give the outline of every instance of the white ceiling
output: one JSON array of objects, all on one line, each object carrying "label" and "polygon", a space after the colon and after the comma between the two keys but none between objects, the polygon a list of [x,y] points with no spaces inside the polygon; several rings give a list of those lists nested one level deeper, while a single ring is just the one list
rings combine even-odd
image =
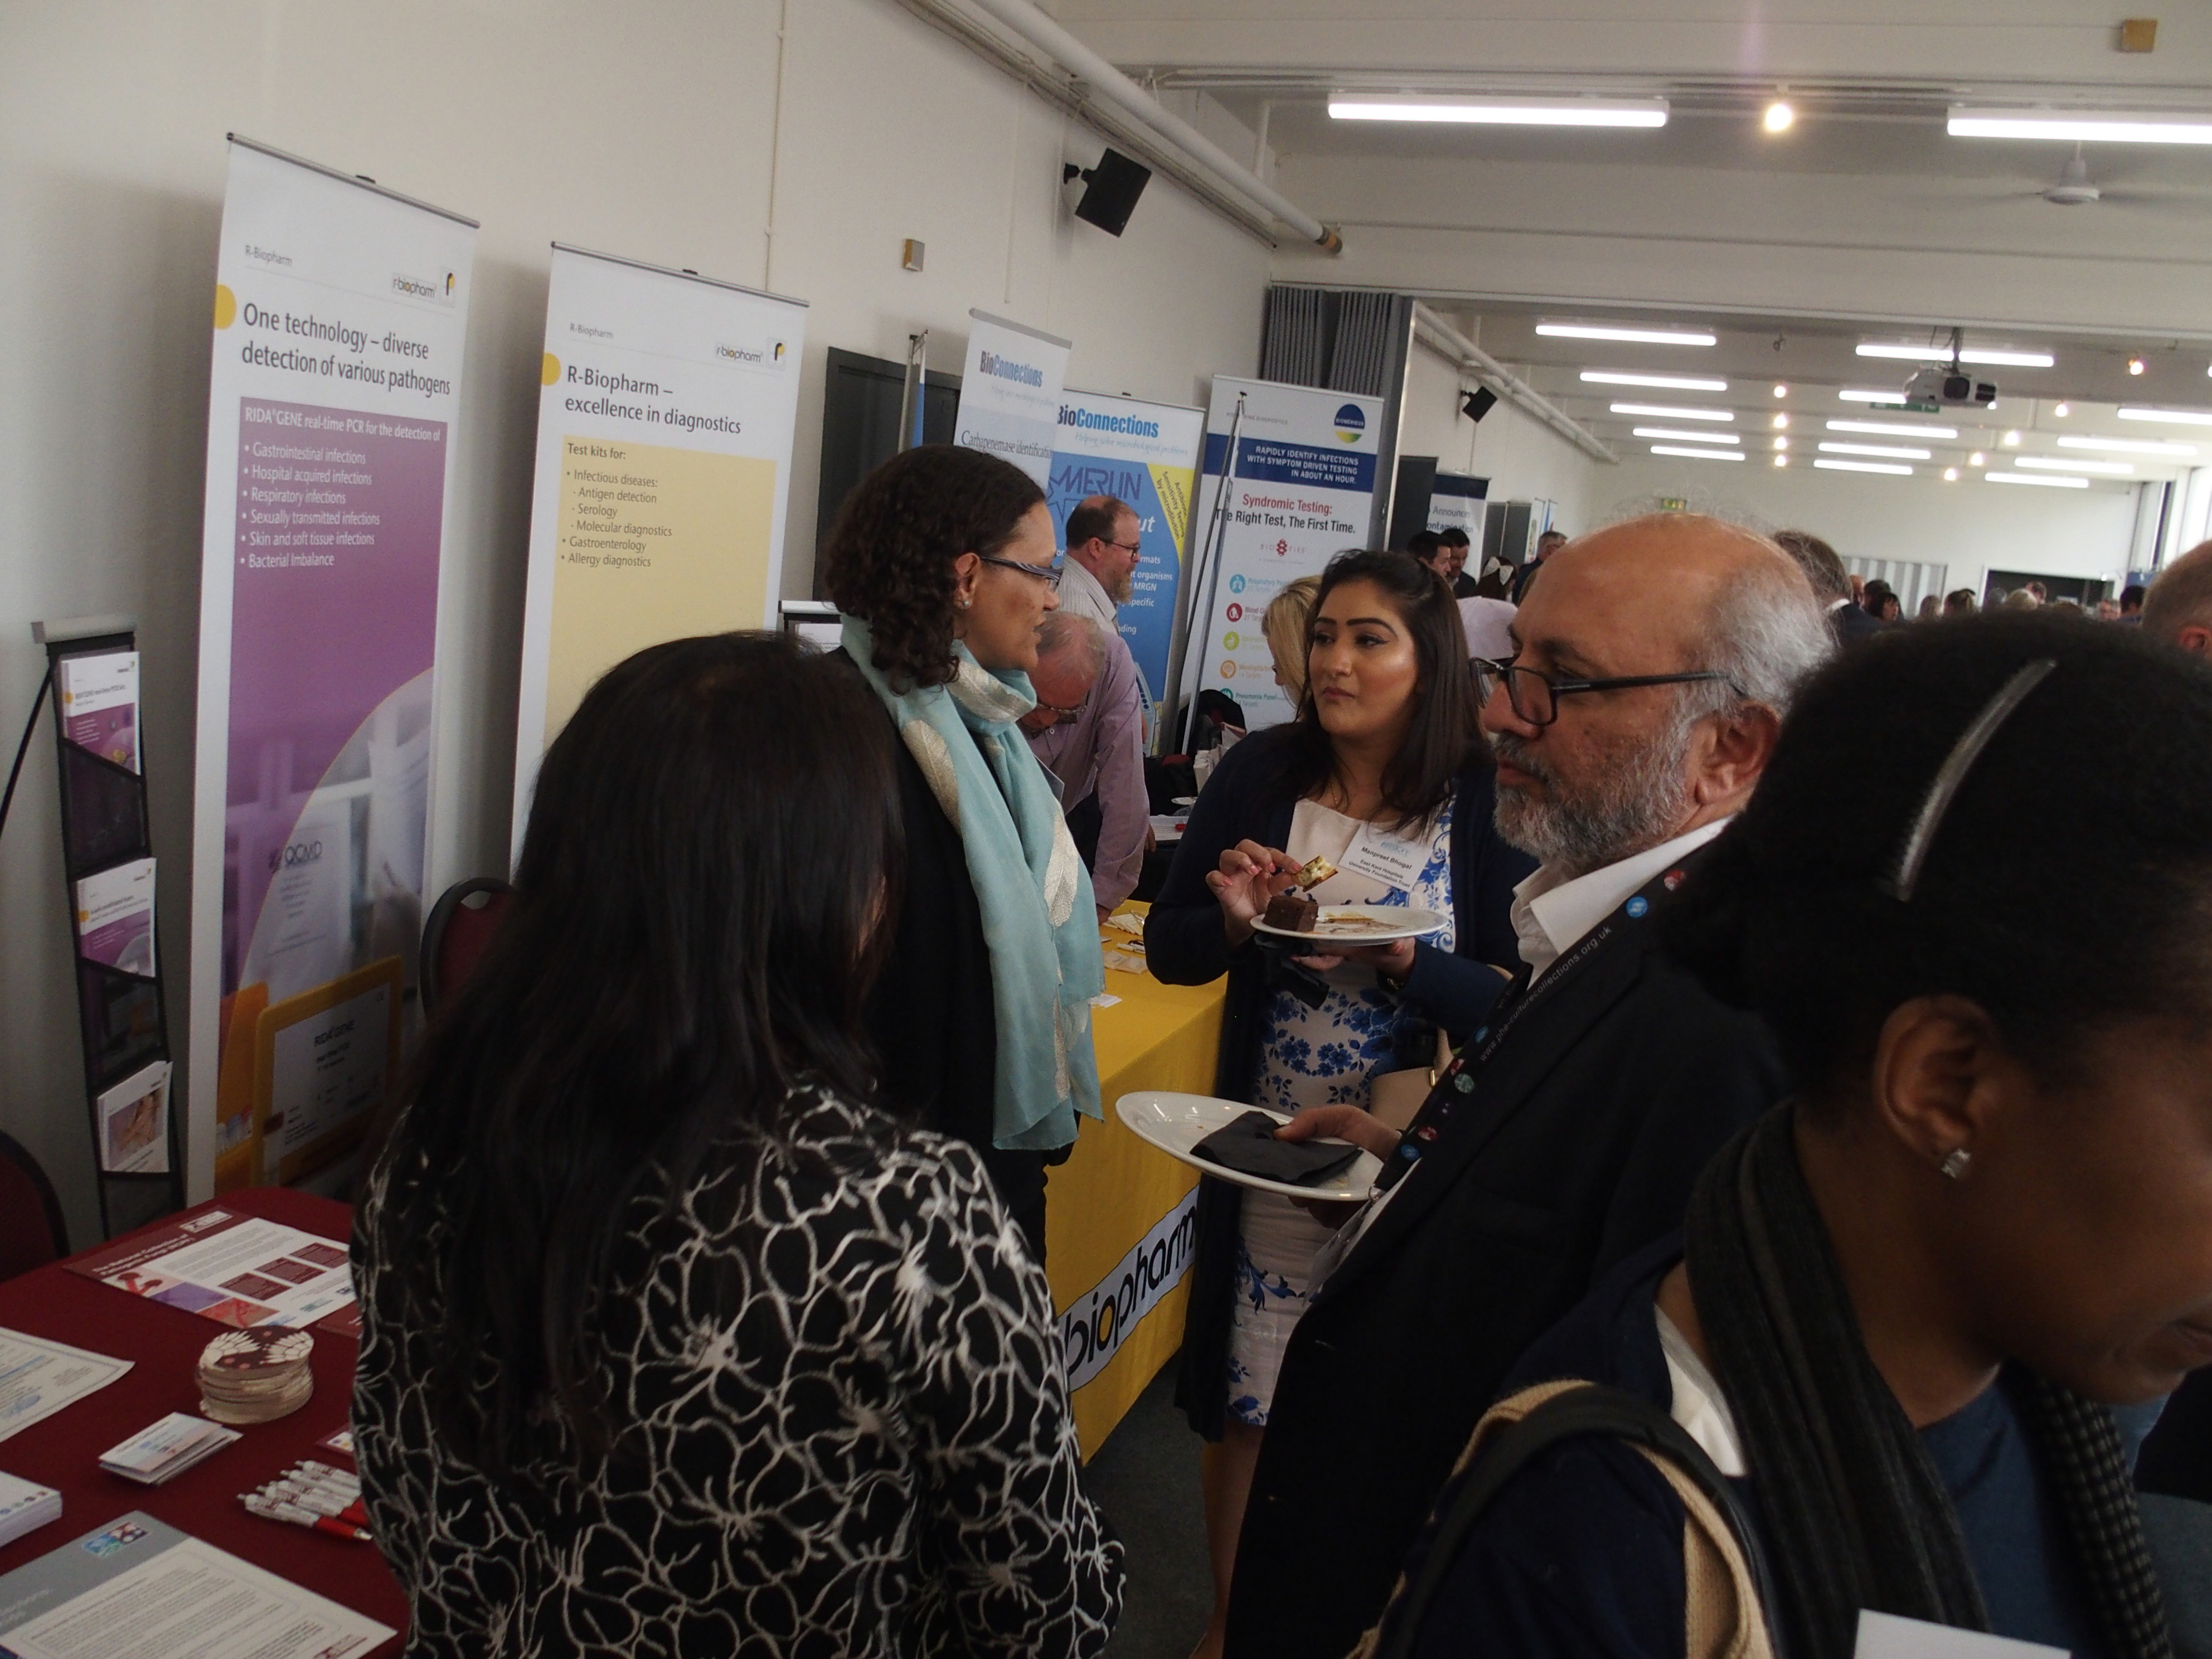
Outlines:
[{"label": "white ceiling", "polygon": [[[2212,405],[2212,348],[2162,343],[2142,349],[2143,375],[2127,373],[2128,351],[2101,337],[2054,332],[1969,331],[1966,346],[2050,351],[2057,360],[2051,369],[1972,368],[1976,378],[1995,382],[2001,394],[1995,410],[1947,410],[1939,415],[1881,411],[1838,398],[1840,389],[1900,387],[1916,364],[1856,356],[1861,339],[1925,341],[1931,335],[1782,318],[1585,306],[1562,307],[1508,304],[1474,308],[1438,306],[1453,324],[1626,459],[1644,453],[1652,441],[1632,435],[1638,426],[1737,433],[1745,450],[1771,465],[1774,437],[1787,436],[1792,465],[1815,459],[1820,441],[1930,449],[1930,460],[1908,463],[1939,474],[1948,465],[1967,471],[1974,451],[2001,469],[2015,455],[2088,459],[2133,466],[2132,473],[2100,477],[2113,486],[2174,477],[2191,465],[2212,463],[2212,429],[2118,420],[2118,407]],[[1534,325],[1542,320],[1702,326],[1718,337],[1711,349],[1537,336]],[[2198,456],[2166,459],[2061,449],[2061,434],[2195,444]],[[1582,382],[1584,370],[1727,380],[1728,391],[1717,393]],[[1721,423],[1613,414],[1614,402],[1728,410],[1735,418]],[[1831,419],[1956,429],[1954,441],[1829,431]],[[1778,412],[1790,420],[1781,433],[1771,423]]]}]

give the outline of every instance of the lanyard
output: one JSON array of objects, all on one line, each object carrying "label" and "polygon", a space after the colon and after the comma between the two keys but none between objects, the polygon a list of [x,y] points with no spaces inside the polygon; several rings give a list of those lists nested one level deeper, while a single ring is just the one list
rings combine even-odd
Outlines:
[{"label": "lanyard", "polygon": [[[1506,1036],[1528,1012],[1587,963],[1613,933],[1615,921],[1610,915],[1517,996],[1509,989],[1504,1007],[1494,1011],[1490,1022],[1474,1032],[1439,1078],[1437,1085],[1408,1126],[1392,1158],[1386,1161],[1375,1182],[1377,1194],[1388,1191],[1406,1176],[1439,1141],[1449,1127],[1472,1102],[1479,1072],[1487,1065]],[[1629,901],[1629,914],[1641,915],[1644,909],[1640,898]]]}]

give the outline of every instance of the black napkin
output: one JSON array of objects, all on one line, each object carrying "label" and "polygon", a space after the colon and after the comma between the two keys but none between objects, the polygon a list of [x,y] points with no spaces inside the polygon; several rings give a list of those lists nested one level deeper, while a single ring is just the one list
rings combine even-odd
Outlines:
[{"label": "black napkin", "polygon": [[1263,1111],[1249,1111],[1194,1145],[1194,1154],[1237,1172],[1290,1184],[1315,1185],[1346,1169],[1360,1154],[1357,1146],[1309,1142],[1291,1143],[1273,1139],[1279,1122]]}]

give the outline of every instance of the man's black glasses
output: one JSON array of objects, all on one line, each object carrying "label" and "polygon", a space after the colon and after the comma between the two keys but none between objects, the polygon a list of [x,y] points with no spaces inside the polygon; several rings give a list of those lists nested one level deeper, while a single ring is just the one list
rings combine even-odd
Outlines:
[{"label": "man's black glasses", "polygon": [[1558,714],[1557,699],[1564,696],[1678,684],[1726,682],[1741,696],[1742,692],[1728,674],[1715,670],[1595,679],[1570,679],[1552,678],[1534,669],[1481,659],[1471,659],[1481,699],[1486,702],[1501,682],[1504,684],[1514,714],[1526,723],[1540,727],[1554,723]]}]

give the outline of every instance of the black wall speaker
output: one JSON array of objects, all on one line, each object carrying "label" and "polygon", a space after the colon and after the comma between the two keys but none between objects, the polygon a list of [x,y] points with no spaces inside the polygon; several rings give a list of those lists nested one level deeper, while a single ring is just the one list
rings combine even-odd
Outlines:
[{"label": "black wall speaker", "polygon": [[1086,183],[1084,194],[1073,210],[1076,216],[1114,236],[1120,237],[1152,176],[1150,168],[1109,147],[1095,167],[1085,170],[1069,165],[1064,176],[1069,179],[1079,176]]},{"label": "black wall speaker", "polygon": [[1498,400],[1496,393],[1486,386],[1478,388],[1466,395],[1462,412],[1473,422],[1479,423]]}]

